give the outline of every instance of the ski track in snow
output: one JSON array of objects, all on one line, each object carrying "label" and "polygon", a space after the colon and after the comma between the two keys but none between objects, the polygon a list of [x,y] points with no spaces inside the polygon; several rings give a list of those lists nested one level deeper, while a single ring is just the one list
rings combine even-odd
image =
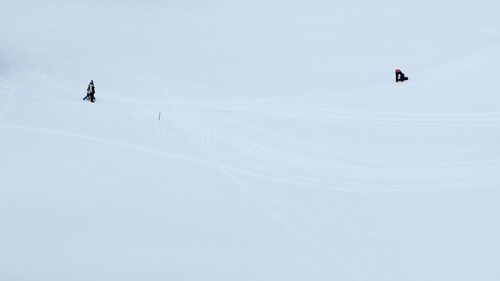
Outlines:
[{"label": "ski track in snow", "polygon": [[[205,130],[203,137],[206,146],[213,158],[218,168],[237,185],[248,198],[260,209],[265,212],[271,217],[313,246],[330,257],[335,263],[341,266],[350,275],[352,280],[359,280],[342,260],[337,256],[331,254],[320,242],[316,241],[309,237],[298,228],[289,223],[267,204],[261,199],[258,198],[264,195],[257,196],[255,190],[248,186],[232,171],[227,169],[225,165],[221,164],[219,157],[215,154],[215,150],[212,145],[210,140],[218,133],[212,133],[212,130],[207,130],[208,126],[204,126]],[[467,255],[444,248],[437,248],[420,242],[398,237],[372,232],[362,229],[340,227],[336,225],[336,227],[345,230],[352,231],[380,239],[386,240],[400,244],[411,245],[415,247],[423,247],[431,251],[439,253],[443,255],[450,255],[474,262],[482,263],[486,262],[497,267],[498,263],[490,262],[474,256]],[[328,220],[320,219],[299,209],[286,206],[284,207],[312,220],[318,220],[323,223],[333,224],[333,222]],[[228,122],[229,118],[218,119],[218,124]],[[276,205],[277,199],[265,198]],[[281,202],[280,207],[284,206]],[[219,121],[224,120],[224,122]]]},{"label": "ski track in snow", "polygon": [[[198,120],[215,120],[209,125],[194,125],[193,128],[198,128],[202,126],[211,126],[208,136],[219,140],[237,148],[248,157],[257,158],[263,158],[267,161],[281,161],[284,163],[290,163],[314,169],[324,169],[329,166],[326,171],[330,172],[342,170],[351,173],[354,171],[359,172],[368,172],[377,173],[391,168],[401,163],[393,163],[382,165],[382,167],[377,167],[378,163],[373,163],[369,165],[351,165],[337,162],[325,159],[321,160],[315,159],[311,159],[309,163],[304,161],[309,156],[285,151],[280,151],[273,147],[263,147],[253,140],[245,137],[226,136],[225,132],[233,132],[235,128],[230,128],[226,125],[231,122],[228,118],[208,118],[207,114],[202,118],[198,118]],[[276,170],[272,175],[261,175],[262,177],[285,182],[324,188],[331,185],[327,183],[318,183],[310,178],[299,178],[295,180],[289,179],[290,175],[285,172],[283,176],[287,176],[288,178],[281,177]],[[427,169],[441,168],[441,172],[445,172],[451,168],[457,168],[470,169],[472,168],[481,169],[486,167],[477,166],[477,162],[466,161],[456,163],[452,162],[446,163],[438,163],[434,165],[430,165]],[[443,185],[442,189],[455,189],[481,187],[491,188],[496,186],[497,182],[472,182],[468,184],[464,184],[463,180],[453,183],[440,183],[435,185]],[[408,175],[414,173],[416,168],[423,168],[423,165],[411,165],[404,168],[404,163],[402,168],[400,167],[393,172]],[[367,187],[366,189],[360,188],[359,183],[342,183],[341,186],[351,186],[347,190],[371,190]],[[413,190],[437,190],[438,188],[423,183],[421,186],[415,185]],[[381,187],[374,187],[372,182],[372,190],[384,191],[393,190],[402,190],[404,189]],[[490,170],[492,164],[498,166],[499,161],[495,159],[488,163]],[[263,171],[256,173],[263,173],[272,169],[268,167],[262,167]],[[321,165],[319,161],[328,161],[328,166]],[[255,143],[256,148],[252,149],[247,149]],[[457,170],[450,170],[450,174],[455,174]],[[259,134],[250,134],[252,135],[263,136],[261,131]],[[186,128],[190,127],[184,124],[179,126]],[[283,138],[276,142],[283,144]],[[236,160],[240,157],[235,155],[232,159]],[[235,163],[228,162],[228,165],[234,165]],[[239,123],[237,127],[243,127]],[[235,143],[235,139],[241,140]],[[270,139],[268,136],[262,138]],[[268,153],[262,154],[263,151]]]},{"label": "ski track in snow", "polygon": [[332,220],[321,217],[285,203],[281,202],[275,198],[271,198],[260,195],[277,207],[291,212],[298,216],[302,216],[308,219],[308,220],[330,225],[339,230],[351,233],[355,233],[374,238],[402,245],[410,246],[416,248],[422,248],[440,255],[457,257],[474,263],[487,264],[494,266],[500,266],[500,260],[496,261],[486,260],[486,259],[443,247],[438,246],[408,238],[386,233],[381,233],[371,230],[350,226],[340,225]]},{"label": "ski track in snow", "polygon": [[193,158],[171,153],[161,151],[149,148],[149,147],[131,144],[114,140],[74,133],[49,129],[36,128],[16,125],[0,124],[0,128],[8,129],[21,130],[26,131],[46,134],[58,136],[74,138],[94,142],[101,143],[109,145],[117,146],[149,153],[177,159],[196,163],[206,165],[211,163],[204,160]]},{"label": "ski track in snow", "polygon": [[342,258],[325,249],[325,246],[309,237],[302,231],[291,223],[287,221],[260,199],[256,194],[254,190],[243,181],[235,174],[226,168],[226,166],[221,163],[210,141],[210,137],[205,130],[204,145],[210,154],[214,163],[222,173],[232,181],[246,196],[255,206],[292,233],[294,235],[300,238],[312,247],[325,255],[343,270],[346,272],[350,280],[356,281],[360,279],[350,267],[345,262]]},{"label": "ski track in snow", "polygon": [[[299,118],[319,122],[327,122],[353,124],[366,124],[390,126],[479,126],[483,127],[500,124],[500,112],[470,113],[409,113],[381,112],[321,107],[306,104],[308,96],[304,95],[294,97],[284,103],[275,98],[260,98],[253,100],[238,101],[232,100],[204,101],[176,101],[160,100],[152,107],[151,102],[122,99],[117,95],[112,96],[118,104],[95,110],[121,112],[167,137],[173,137],[199,147],[196,140],[201,137],[195,132],[201,127],[210,125],[210,137],[237,149],[241,154],[257,163],[271,161],[321,174],[326,178],[331,174],[363,174],[368,177],[390,171],[402,176],[408,176],[426,170],[433,174],[438,168],[441,174],[455,175],[458,169],[466,170],[475,169],[495,169],[500,167],[500,157],[485,161],[485,159],[474,161],[464,156],[474,156],[474,153],[464,154],[463,161],[454,153],[454,160],[417,163],[391,162],[352,155],[346,155],[334,149],[305,142],[232,118],[227,114],[238,113],[281,116],[291,119]],[[474,181],[458,178],[454,181],[406,185],[402,188],[396,186],[372,184],[368,179],[366,184],[354,179],[331,182],[327,182],[298,174],[292,175],[285,171],[273,170],[269,167],[251,165],[240,161],[237,156],[228,156],[224,164],[230,169],[266,179],[296,185],[330,190],[363,192],[384,191],[423,191],[497,187],[499,183],[487,179],[480,181]],[[206,164],[204,160],[185,158],[183,156],[121,142],[51,130],[38,130],[38,131],[113,144],[150,152]],[[191,140],[172,133],[139,116],[149,112],[153,113],[159,111],[167,113],[168,119],[187,135],[192,135]],[[323,153],[329,158],[308,155],[278,148],[283,143],[291,147],[302,147],[303,152],[315,150],[319,153]],[[73,90],[62,82],[43,74],[44,79],[66,91]],[[95,69],[122,76],[124,79],[132,76],[112,68],[99,67]],[[382,84],[366,88],[370,91],[383,92],[391,88]],[[253,132],[238,136],[226,134],[243,127]],[[57,62],[46,61],[57,73],[62,74]],[[144,83],[155,84],[144,78],[134,76],[134,80]],[[83,64],[74,64],[66,62],[67,66],[90,67]],[[190,125],[185,121],[190,119]],[[161,88],[158,84],[154,87]]]},{"label": "ski track in snow", "polygon": [[[268,180],[273,181],[311,188],[334,191],[355,192],[387,192],[410,191],[427,191],[450,190],[465,189],[488,188],[498,188],[498,182],[477,182],[463,183],[463,181],[452,183],[445,183],[413,185],[409,189],[407,184],[405,188],[395,187],[381,186],[371,183],[362,184],[358,181],[352,182],[340,182],[331,183],[319,181],[308,177],[292,177],[286,174],[280,174],[278,170],[268,175],[264,170],[270,171],[269,167],[265,168],[261,171],[253,169],[241,168],[227,163],[223,165],[226,169]],[[194,162],[199,164],[208,165],[214,164],[209,161],[201,159],[197,159],[146,147],[113,140],[105,139],[91,136],[48,129],[34,128],[14,125],[0,124],[0,127],[7,129],[15,129],[75,138],[112,145],[118,146],[163,156],[173,158]]]},{"label": "ski track in snow", "polygon": [[[490,126],[500,124],[500,112],[455,112],[429,113],[407,112],[402,113],[394,112],[381,112],[361,110],[321,107],[304,104],[306,100],[315,97],[315,93],[305,93],[301,95],[297,95],[286,101],[281,98],[260,98],[241,100],[217,100],[213,101],[203,100],[180,101],[158,100],[137,100],[122,98],[118,95],[114,94],[113,98],[134,106],[149,109],[148,104],[153,104],[157,107],[167,106],[171,107],[178,106],[195,109],[235,112],[244,112],[256,114],[264,114],[311,120],[319,122],[328,122],[352,124],[397,125],[412,126],[416,125],[427,126]],[[40,64],[57,69],[56,73],[62,73],[60,65],[72,66],[81,68],[92,69],[96,71],[104,71],[121,77],[126,81],[134,81],[153,86],[158,89],[165,89],[166,86],[157,84],[149,79],[127,73],[114,68],[91,65],[79,63],[50,61],[41,61]],[[478,57],[484,58],[484,49],[498,57],[496,50],[496,45],[486,47],[465,57],[461,57],[459,61],[448,62],[444,65],[427,71],[420,76],[431,79],[435,76],[439,76],[441,72],[446,73],[450,67],[464,61],[469,62]],[[358,89],[359,95],[375,94],[393,89],[392,85],[385,83]],[[35,72],[60,87],[68,91],[75,91],[71,87],[63,87],[63,83],[44,73]],[[327,94],[339,98],[339,93],[333,91],[327,92],[323,91],[320,96]],[[346,90],[344,94],[340,94],[346,96],[353,97],[352,90]],[[487,60],[480,60],[477,65],[490,61],[490,56]]]}]

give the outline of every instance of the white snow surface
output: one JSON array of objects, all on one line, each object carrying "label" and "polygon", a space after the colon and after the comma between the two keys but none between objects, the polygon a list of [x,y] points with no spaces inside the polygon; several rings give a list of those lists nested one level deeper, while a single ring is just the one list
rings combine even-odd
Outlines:
[{"label": "white snow surface", "polygon": [[[238,0],[119,0],[0,0],[0,281],[112,280],[267,280],[438,281],[500,280],[500,94],[497,81],[500,76],[500,2],[496,0],[459,1],[445,0],[430,1]],[[90,78],[95,81],[97,103],[82,102]],[[394,83],[394,69],[400,67],[411,79],[404,83]]]}]

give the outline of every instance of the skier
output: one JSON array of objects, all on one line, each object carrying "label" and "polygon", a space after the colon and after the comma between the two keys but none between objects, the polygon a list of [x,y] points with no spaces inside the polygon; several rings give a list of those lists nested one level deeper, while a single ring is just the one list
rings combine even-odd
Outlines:
[{"label": "skier", "polygon": [[86,97],[83,98],[83,100],[86,100],[90,98],[90,100],[93,104],[95,100],[94,94],[95,96],[95,88],[93,80],[91,80],[89,86],[88,84],[87,93]]},{"label": "skier", "polygon": [[402,82],[408,80],[408,76],[407,78],[404,73],[399,69],[396,69],[395,72],[396,78],[396,82]]}]

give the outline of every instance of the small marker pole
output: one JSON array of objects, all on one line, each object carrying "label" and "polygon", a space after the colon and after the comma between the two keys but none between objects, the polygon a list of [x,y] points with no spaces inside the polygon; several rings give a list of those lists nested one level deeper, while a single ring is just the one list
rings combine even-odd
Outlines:
[{"label": "small marker pole", "polygon": [[159,112],[158,119],[159,122],[161,119],[161,112]]}]

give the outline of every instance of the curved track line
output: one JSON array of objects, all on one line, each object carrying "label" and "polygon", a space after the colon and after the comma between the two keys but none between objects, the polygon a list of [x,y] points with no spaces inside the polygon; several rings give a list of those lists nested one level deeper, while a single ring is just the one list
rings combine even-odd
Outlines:
[{"label": "curved track line", "polygon": [[117,141],[101,138],[80,134],[63,132],[55,130],[49,129],[34,128],[30,127],[14,125],[0,124],[0,128],[9,129],[28,131],[32,132],[43,133],[52,135],[68,137],[110,145],[122,147],[139,151],[165,156],[171,158],[187,161],[193,162],[204,165],[213,165],[210,161],[194,158],[166,152],[146,147]]}]

